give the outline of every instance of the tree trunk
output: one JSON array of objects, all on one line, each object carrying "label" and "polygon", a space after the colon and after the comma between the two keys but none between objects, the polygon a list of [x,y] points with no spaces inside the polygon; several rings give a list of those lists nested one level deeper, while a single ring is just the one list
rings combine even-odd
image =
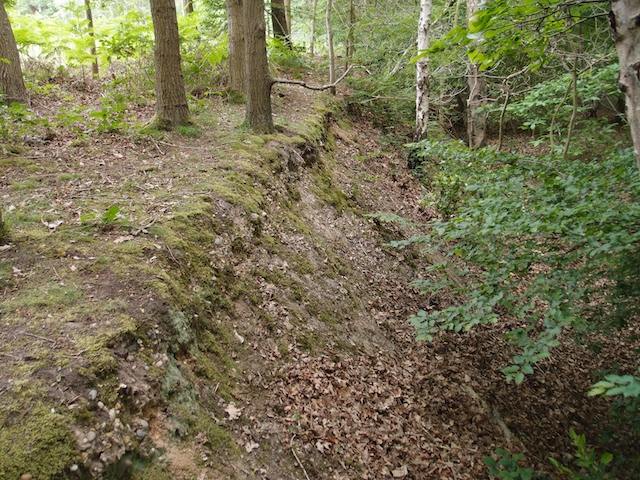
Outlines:
[{"label": "tree trunk", "polygon": [[184,14],[187,15],[193,13],[194,13],[194,9],[193,0],[184,0],[183,5],[184,10]]},{"label": "tree trunk", "polygon": [[245,44],[243,18],[243,0],[227,0],[226,2],[228,21],[229,53],[229,71],[230,77],[229,88],[234,92],[245,92]]},{"label": "tree trunk", "polygon": [[2,211],[2,207],[0,205],[0,245],[2,245],[8,241],[8,233],[6,225],[3,219]]},{"label": "tree trunk", "polygon": [[0,101],[13,102],[26,102],[27,98],[27,93],[22,73],[19,54],[16,43],[3,0],[0,0],[0,60],[0,97]]},{"label": "tree trunk", "polygon": [[[416,122],[415,139],[420,140],[427,137],[427,131],[429,115],[429,80],[428,61],[426,57],[421,57],[416,64]],[[429,29],[432,7],[432,0],[421,0],[420,7],[420,14],[417,41],[417,48],[419,53],[427,49],[429,45]]]},{"label": "tree trunk", "polygon": [[356,11],[355,9],[354,0],[350,0],[349,4],[349,8],[348,29],[347,34],[345,68],[349,68],[349,66],[355,50],[355,38],[354,40],[355,33]]},{"label": "tree trunk", "polygon": [[289,32],[287,27],[286,12],[284,0],[271,0],[271,15],[274,39],[275,38],[279,39],[289,46],[291,45]]},{"label": "tree trunk", "polygon": [[156,124],[158,128],[169,129],[177,125],[188,122],[189,113],[182,70],[176,8],[174,0],[150,0],[155,42],[154,52],[155,56]]},{"label": "tree trunk", "polygon": [[640,2],[636,0],[613,0],[611,6],[611,24],[620,66],[619,85],[625,96],[627,120],[630,127],[638,169],[640,166]]},{"label": "tree trunk", "polygon": [[309,52],[311,56],[315,56],[316,24],[316,20],[317,0],[312,0],[312,17],[311,21],[310,44],[310,48]]},{"label": "tree trunk", "polygon": [[574,61],[572,72],[572,111],[568,127],[567,134],[563,151],[563,158],[565,161],[568,157],[569,148],[572,138],[576,120],[578,107],[578,96],[577,83],[578,79],[577,68],[577,63],[578,59],[576,54]]},{"label": "tree trunk", "polygon": [[287,30],[289,34],[289,38],[291,39],[292,31],[292,20],[291,11],[292,13],[291,4],[291,0],[284,0],[285,9],[285,13],[287,28]]},{"label": "tree trunk", "polygon": [[[335,58],[333,36],[332,24],[331,20],[332,6],[332,0],[327,0],[326,9],[326,13],[325,17],[327,37],[327,41],[329,60],[329,83],[334,85],[336,78],[336,71]],[[334,96],[336,93],[336,87],[332,87],[330,91]]]},{"label": "tree trunk", "polygon": [[[484,105],[486,97],[486,82],[483,74],[481,73],[478,65],[470,63],[468,77],[469,95],[467,103],[467,130],[469,147],[473,149],[481,147],[486,144],[486,128],[487,118],[486,114],[478,110]],[[467,15],[469,21],[478,10],[481,4],[479,0],[467,0]]]},{"label": "tree trunk", "polygon": [[245,122],[247,126],[257,133],[270,133],[274,130],[271,105],[271,79],[269,75],[266,46],[266,31],[264,16],[264,0],[243,0],[243,9],[245,40],[245,55],[246,103],[246,115]]},{"label": "tree trunk", "polygon": [[93,59],[92,66],[92,74],[94,79],[97,79],[99,76],[99,68],[96,45],[94,24],[93,19],[91,4],[90,0],[84,0],[86,16],[89,38],[90,36],[90,53]]}]

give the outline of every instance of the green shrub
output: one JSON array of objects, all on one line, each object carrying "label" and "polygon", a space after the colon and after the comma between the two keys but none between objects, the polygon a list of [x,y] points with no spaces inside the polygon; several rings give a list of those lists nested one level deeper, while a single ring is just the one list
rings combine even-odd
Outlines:
[{"label": "green shrub", "polygon": [[[631,288],[638,294],[638,284],[631,285],[627,276],[620,277],[620,266],[626,264],[628,257],[640,249],[640,179],[631,149],[614,152],[598,161],[564,160],[557,156],[533,157],[497,153],[489,149],[470,151],[460,144],[423,142],[414,146],[420,159],[423,178],[436,197],[436,205],[443,204],[450,215],[430,222],[427,234],[392,243],[400,248],[413,244],[443,252],[450,267],[467,280],[461,285],[446,276],[420,280],[415,285],[431,295],[445,288],[461,300],[457,303],[431,312],[421,310],[411,318],[420,338],[428,340],[442,330],[462,332],[484,323],[495,323],[505,316],[517,319],[522,326],[509,331],[508,337],[520,350],[504,370],[506,378],[520,384],[536,363],[548,357],[563,331],[570,327],[577,331],[598,328],[611,328],[611,321],[601,321],[588,304],[599,303],[609,320],[620,301],[616,295],[616,285]],[[449,192],[448,184],[461,185]]]}]

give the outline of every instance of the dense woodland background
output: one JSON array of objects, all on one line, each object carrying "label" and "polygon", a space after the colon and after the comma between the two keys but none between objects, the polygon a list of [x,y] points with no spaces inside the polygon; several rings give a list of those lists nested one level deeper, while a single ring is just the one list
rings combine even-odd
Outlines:
[{"label": "dense woodland background", "polygon": [[[376,127],[386,147],[401,153],[422,191],[413,206],[422,212],[420,219],[385,210],[366,212],[369,223],[405,236],[387,235],[387,247],[428,259],[430,265],[410,286],[422,299],[410,318],[420,340],[430,341],[494,327],[505,337],[508,357],[501,369],[504,385],[526,385],[548,370],[557,348],[565,360],[566,348],[588,351],[595,359],[605,349],[597,369],[575,365],[575,373],[587,386],[580,394],[607,408],[607,420],[587,433],[570,427],[563,433],[570,445],[562,456],[536,453],[535,463],[519,452],[518,440],[486,454],[486,475],[502,479],[559,478],[581,479],[636,478],[640,471],[640,390],[638,322],[640,307],[640,3],[633,0],[420,0],[271,0],[184,0],[116,0],[110,1],[0,0],[0,150],[6,193],[0,199],[0,244],[20,246],[22,221],[11,192],[29,189],[28,180],[9,184],[9,169],[32,148],[46,150],[55,137],[80,148],[90,139],[105,136],[149,143],[159,150],[172,146],[170,134],[198,140],[208,128],[203,119],[217,116],[210,99],[244,107],[244,119],[233,124],[236,131],[267,135],[287,135],[297,121],[272,113],[272,97],[285,96],[279,88],[324,93],[352,123]],[[81,214],[79,223],[110,228],[123,218],[120,205]],[[0,288],[13,289],[9,267],[1,269]],[[301,93],[291,101],[314,103],[316,98]],[[401,468],[385,473],[397,478],[409,475]],[[517,438],[496,412],[499,427]],[[55,219],[37,219],[54,232]],[[436,478],[417,472],[407,478]],[[310,106],[290,103],[289,110]]]}]

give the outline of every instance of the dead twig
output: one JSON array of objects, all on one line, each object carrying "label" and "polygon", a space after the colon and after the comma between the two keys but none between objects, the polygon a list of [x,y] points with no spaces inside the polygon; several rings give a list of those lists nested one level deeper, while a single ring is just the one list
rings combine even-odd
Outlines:
[{"label": "dead twig", "polygon": [[57,343],[55,340],[45,337],[27,332],[19,332],[23,335],[49,342],[55,345]]},{"label": "dead twig", "polygon": [[320,91],[327,90],[336,87],[348,74],[352,70],[353,66],[351,66],[345,70],[345,71],[336,81],[330,84],[319,86],[310,85],[305,82],[300,80],[278,79],[274,79],[271,81],[271,85],[280,84],[298,85],[311,90]]},{"label": "dead twig", "polygon": [[295,437],[295,436],[291,438],[290,444],[290,448],[293,455],[298,464],[302,470],[306,479],[306,480],[310,480],[310,478],[305,468],[297,454],[293,446],[293,441]]}]

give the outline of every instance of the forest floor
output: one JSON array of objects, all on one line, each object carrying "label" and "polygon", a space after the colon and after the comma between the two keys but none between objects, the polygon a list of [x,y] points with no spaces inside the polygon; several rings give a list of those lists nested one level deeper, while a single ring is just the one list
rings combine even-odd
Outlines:
[{"label": "forest floor", "polygon": [[[273,94],[278,134],[256,137],[239,128],[244,108],[213,97],[194,116],[199,129],[154,136],[108,133],[79,136],[70,129],[27,137],[19,151],[0,159],[0,194],[11,229],[11,244],[0,249],[0,354],[6,367],[0,371],[0,478],[17,478],[26,473],[35,479],[87,477],[157,479],[486,479],[483,458],[499,447],[522,451],[538,467],[567,452],[570,427],[592,438],[609,426],[608,402],[586,398],[590,372],[633,361],[633,351],[616,351],[617,336],[593,339],[594,348],[579,347],[567,340],[524,386],[507,385],[500,371],[513,353],[503,337],[505,325],[483,327],[464,335],[443,335],[430,344],[417,343],[407,319],[415,311],[455,299],[419,296],[408,284],[428,274],[429,261],[416,250],[397,251],[386,242],[409,235],[413,226],[383,227],[366,214],[387,211],[420,222],[436,213],[420,207],[421,187],[411,174],[401,151],[365,118],[348,116],[332,98],[295,87],[279,86]],[[34,109],[44,117],[79,104],[96,105],[97,93],[65,86],[73,95],[35,97]],[[148,106],[131,112],[143,120],[152,114]]]}]

